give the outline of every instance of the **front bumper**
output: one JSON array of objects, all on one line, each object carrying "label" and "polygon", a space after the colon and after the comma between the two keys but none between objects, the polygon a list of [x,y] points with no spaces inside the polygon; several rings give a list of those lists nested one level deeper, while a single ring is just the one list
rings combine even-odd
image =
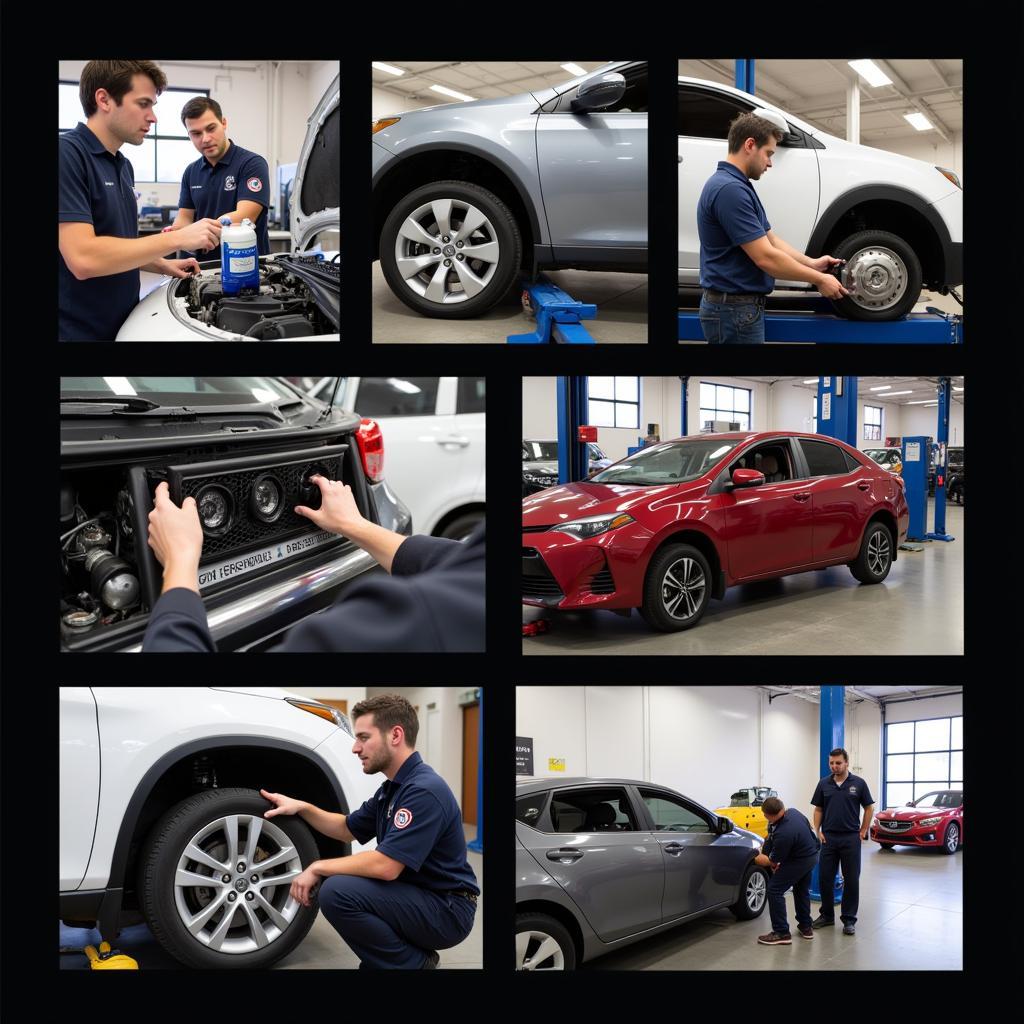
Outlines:
[{"label": "front bumper", "polygon": [[892,832],[873,823],[870,829],[870,837],[873,841],[893,845],[902,845],[927,847],[942,846],[946,823],[925,827],[919,827],[915,826],[905,831]]}]

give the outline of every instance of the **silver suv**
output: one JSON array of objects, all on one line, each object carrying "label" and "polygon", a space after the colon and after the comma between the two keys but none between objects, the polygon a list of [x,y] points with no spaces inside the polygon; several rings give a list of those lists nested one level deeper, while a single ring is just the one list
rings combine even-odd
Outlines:
[{"label": "silver suv", "polygon": [[502,299],[515,283],[521,269],[581,269],[647,272],[647,136],[648,74],[646,62],[614,62],[559,87],[520,95],[433,107],[379,119],[373,124],[372,161],[373,259],[380,258],[384,276],[397,298],[426,316],[455,319],[479,316]]}]

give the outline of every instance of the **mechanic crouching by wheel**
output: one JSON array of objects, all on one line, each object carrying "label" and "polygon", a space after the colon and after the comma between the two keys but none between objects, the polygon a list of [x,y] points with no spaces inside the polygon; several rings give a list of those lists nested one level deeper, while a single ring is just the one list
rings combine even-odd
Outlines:
[{"label": "mechanic crouching by wheel", "polygon": [[799,934],[806,939],[813,939],[813,932],[809,889],[812,873],[818,858],[819,844],[806,817],[798,811],[786,808],[778,797],[769,797],[764,802],[761,809],[768,823],[768,836],[754,863],[773,869],[773,875],[768,884],[767,895],[772,931],[757,938],[758,943],[768,945],[791,944],[792,939],[785,907],[785,893],[792,886]]},{"label": "mechanic crouching by wheel", "polygon": [[[349,486],[318,475],[311,477],[323,494],[320,510],[298,505],[295,510],[323,530],[342,535],[367,552],[391,575],[375,575],[354,584],[337,604],[295,625],[274,651],[297,652],[475,652],[484,650],[485,614],[485,536],[483,523],[463,542],[424,536],[406,537],[367,521],[359,512]],[[143,652],[216,652],[199,591],[198,568],[204,538],[194,498],[188,497],[180,508],[172,502],[166,482],[156,488],[154,508],[149,515],[149,544],[164,569],[162,592],[152,611],[143,642]]]},{"label": "mechanic crouching by wheel", "polygon": [[364,774],[384,773],[386,780],[374,796],[351,814],[329,813],[310,804],[276,793],[260,792],[276,806],[263,817],[296,813],[321,833],[344,842],[376,840],[376,849],[336,859],[314,861],[291,883],[291,896],[308,908],[319,883],[318,900],[322,913],[361,960],[360,968],[435,969],[440,959],[436,951],[462,943],[472,929],[480,890],[467,858],[460,807],[448,785],[414,750],[419,725],[415,709],[402,696],[385,694],[364,700],[353,706],[354,752],[360,758]]},{"label": "mechanic crouching by wheel", "polygon": [[765,299],[775,288],[774,278],[811,282],[825,298],[836,299],[850,294],[828,270],[843,261],[827,254],[812,260],[773,233],[762,203],[751,183],[771,167],[776,148],[788,130],[785,120],[774,112],[763,109],[740,115],[730,124],[727,156],[704,186],[698,204],[697,221],[700,244],[700,281],[703,291],[699,314],[703,332],[708,343],[764,343]]}]

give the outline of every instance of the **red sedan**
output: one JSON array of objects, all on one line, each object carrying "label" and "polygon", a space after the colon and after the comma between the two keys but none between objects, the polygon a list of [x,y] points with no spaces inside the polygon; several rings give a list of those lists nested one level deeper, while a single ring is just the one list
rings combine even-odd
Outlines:
[{"label": "red sedan", "polygon": [[552,487],[523,499],[522,603],[554,609],[604,608],[627,613],[636,606],[651,626],[668,632],[690,628],[702,618],[711,597],[721,598],[729,586],[845,563],[862,584],[884,581],[906,534],[909,517],[902,479],[886,471],[858,450],[833,439],[813,434],[771,432],[709,434],[652,445],[584,481]]},{"label": "red sedan", "polygon": [[878,842],[884,850],[897,845],[905,845],[941,848],[945,854],[954,854],[963,840],[963,790],[941,790],[928,793],[904,807],[886,809],[873,818],[870,833],[871,839]]}]

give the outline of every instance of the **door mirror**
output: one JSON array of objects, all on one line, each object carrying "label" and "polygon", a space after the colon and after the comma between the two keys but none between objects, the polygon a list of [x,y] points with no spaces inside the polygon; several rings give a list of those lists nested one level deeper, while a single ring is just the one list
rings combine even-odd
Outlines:
[{"label": "door mirror", "polygon": [[730,833],[734,827],[734,823],[728,818],[723,816],[719,816],[717,822],[717,834],[722,835]]},{"label": "door mirror", "polygon": [[580,85],[571,104],[572,112],[583,113],[606,108],[618,102],[625,93],[625,80],[622,74],[615,72],[611,72],[589,80]]},{"label": "door mirror", "polygon": [[726,489],[737,489],[761,486],[765,483],[765,478],[763,473],[759,471],[750,469],[734,469],[731,475],[731,482],[726,484]]}]

